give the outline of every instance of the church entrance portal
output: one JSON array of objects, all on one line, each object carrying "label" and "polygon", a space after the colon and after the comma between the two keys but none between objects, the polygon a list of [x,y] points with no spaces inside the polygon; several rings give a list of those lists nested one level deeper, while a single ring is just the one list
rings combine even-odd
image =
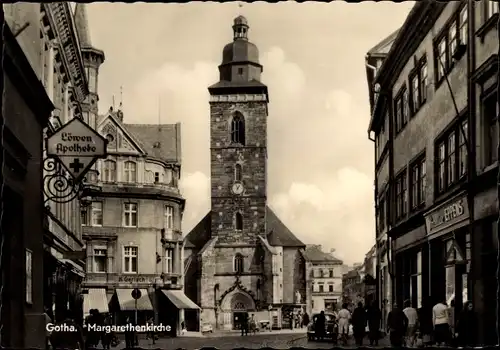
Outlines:
[{"label": "church entrance portal", "polygon": [[244,317],[248,317],[250,312],[255,311],[255,305],[253,299],[246,293],[242,291],[236,291],[227,295],[224,299],[221,304],[222,318],[220,323],[224,329],[241,329],[241,324]]}]

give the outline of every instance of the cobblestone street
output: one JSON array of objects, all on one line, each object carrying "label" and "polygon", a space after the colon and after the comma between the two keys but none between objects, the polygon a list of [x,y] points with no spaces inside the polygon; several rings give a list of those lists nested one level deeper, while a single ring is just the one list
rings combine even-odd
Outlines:
[{"label": "cobblestone street", "polygon": [[[217,334],[201,337],[192,337],[164,338],[157,340],[155,346],[148,340],[140,339],[140,347],[144,349],[178,349],[180,348],[189,350],[198,349],[204,347],[214,347],[220,349],[232,349],[242,347],[253,349],[258,349],[264,347],[269,347],[277,349],[285,349],[293,347],[301,347],[313,349],[328,349],[333,347],[332,342],[316,342],[308,341],[306,334],[296,333],[268,333],[264,334],[250,335],[244,337],[232,334],[232,335],[225,334],[218,337]],[[387,337],[379,341],[379,347],[389,346]],[[355,348],[353,339],[350,339],[348,348]],[[126,343],[122,342],[116,349],[123,349]],[[365,338],[364,346],[368,346],[368,342]]]}]

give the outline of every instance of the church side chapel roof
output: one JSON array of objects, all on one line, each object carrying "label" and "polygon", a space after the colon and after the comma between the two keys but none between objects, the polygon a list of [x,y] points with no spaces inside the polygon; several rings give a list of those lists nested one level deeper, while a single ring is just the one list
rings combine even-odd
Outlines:
[{"label": "church side chapel roof", "polygon": [[123,124],[128,131],[133,134],[148,155],[154,158],[170,161],[180,161],[181,157],[180,140],[180,123],[175,124],[161,124],[157,125],[153,124]]},{"label": "church side chapel roof", "polygon": [[[267,206],[266,209],[267,231],[268,231],[267,238],[268,241],[271,246],[292,247],[296,247],[305,248],[306,245],[295,236],[277,216],[272,209]],[[211,231],[211,213],[209,212],[185,237],[185,248],[201,248],[209,239]]]},{"label": "church side chapel roof", "polygon": [[337,264],[342,264],[343,262],[339,259],[336,258],[330,254],[326,253],[321,250],[321,248],[316,245],[307,245],[305,250],[304,253],[305,260],[311,262],[321,262]]}]

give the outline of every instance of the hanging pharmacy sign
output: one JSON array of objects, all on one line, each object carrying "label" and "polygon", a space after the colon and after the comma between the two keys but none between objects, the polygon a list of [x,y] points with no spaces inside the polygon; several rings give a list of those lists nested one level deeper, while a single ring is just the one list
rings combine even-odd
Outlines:
[{"label": "hanging pharmacy sign", "polygon": [[63,126],[47,139],[47,156],[56,158],[72,176],[75,181],[80,181],[87,172],[98,159],[106,157],[106,148],[107,140],[100,135],[87,124],[78,118],[75,118]]}]

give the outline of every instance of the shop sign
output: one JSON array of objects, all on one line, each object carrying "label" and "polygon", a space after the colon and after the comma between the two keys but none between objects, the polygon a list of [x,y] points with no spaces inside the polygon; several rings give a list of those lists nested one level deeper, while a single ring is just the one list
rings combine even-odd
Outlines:
[{"label": "shop sign", "polygon": [[75,118],[63,126],[47,139],[47,155],[51,157],[55,157],[73,177],[77,181],[83,177],[98,158],[105,158],[107,141],[98,133],[87,124],[78,118]]},{"label": "shop sign", "polygon": [[154,283],[155,279],[154,277],[142,276],[119,276],[118,279],[118,283],[132,283],[130,284],[139,283]]},{"label": "shop sign", "polygon": [[430,213],[426,217],[427,234],[430,235],[448,228],[453,225],[469,218],[469,213],[467,200],[468,199],[464,196],[449,202]]}]

